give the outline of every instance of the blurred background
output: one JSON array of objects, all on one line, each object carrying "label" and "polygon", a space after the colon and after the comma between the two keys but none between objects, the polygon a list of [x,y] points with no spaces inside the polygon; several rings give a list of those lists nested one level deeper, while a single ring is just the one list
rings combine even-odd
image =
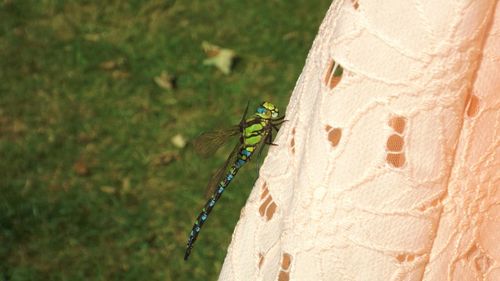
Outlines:
[{"label": "blurred background", "polygon": [[224,161],[233,144],[220,150],[206,161],[190,149],[189,142],[202,132],[238,123],[248,101],[252,110],[260,101],[267,100],[278,105],[283,113],[312,42],[331,0],[262,0],[254,1],[232,0],[132,0],[128,1],[0,0],[0,281],[15,280],[216,280],[241,209],[258,175],[258,166],[263,157],[243,168],[218,204],[204,228],[187,263],[183,259],[187,237],[195,218],[205,202],[204,189],[211,175]]}]

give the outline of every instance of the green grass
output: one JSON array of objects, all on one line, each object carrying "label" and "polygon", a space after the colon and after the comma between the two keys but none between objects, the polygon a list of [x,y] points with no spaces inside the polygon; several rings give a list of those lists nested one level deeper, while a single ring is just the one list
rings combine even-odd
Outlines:
[{"label": "green grass", "polygon": [[[224,161],[224,149],[208,161],[201,159],[188,148],[178,150],[170,140],[177,133],[190,140],[203,131],[238,122],[247,102],[272,101],[284,109],[316,32],[330,2],[326,0],[273,0],[261,1],[221,0],[67,1],[59,0],[19,1],[5,0],[0,3],[0,280],[215,280],[220,270],[233,229],[258,172],[256,162],[246,167],[222,198],[200,236],[189,262],[182,261],[186,240],[194,219],[204,202],[203,189],[212,172]],[[232,74],[226,75],[202,64],[205,55],[200,47],[204,40],[236,51],[240,58]],[[177,89],[164,91],[152,80],[164,70],[176,77]],[[174,162],[158,164],[158,158],[165,154],[175,154]],[[101,63],[115,61],[114,69],[103,69]]]}]

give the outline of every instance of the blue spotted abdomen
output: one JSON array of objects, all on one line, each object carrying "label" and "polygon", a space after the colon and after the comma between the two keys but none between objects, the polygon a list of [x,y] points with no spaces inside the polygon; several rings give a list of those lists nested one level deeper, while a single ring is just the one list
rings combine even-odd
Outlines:
[{"label": "blue spotted abdomen", "polygon": [[230,183],[234,178],[239,170],[249,159],[253,152],[253,146],[249,149],[244,147],[239,152],[238,158],[228,171],[228,172],[218,185],[214,193],[211,197],[206,203],[204,207],[195,222],[189,236],[187,245],[187,249],[184,258],[186,261],[192,249],[194,243],[199,235],[201,228],[207,219],[214,206],[221,196],[225,189]]}]

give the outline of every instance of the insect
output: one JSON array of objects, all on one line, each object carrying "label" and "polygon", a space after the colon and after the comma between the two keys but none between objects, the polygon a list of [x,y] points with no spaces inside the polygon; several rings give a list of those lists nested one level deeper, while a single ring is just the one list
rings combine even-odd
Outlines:
[{"label": "insect", "polygon": [[248,104],[239,124],[228,130],[221,130],[203,134],[199,138],[194,141],[194,148],[203,155],[207,155],[212,153],[228,138],[232,136],[239,136],[239,140],[223,166],[214,174],[207,187],[213,194],[204,206],[197,218],[190,233],[187,244],[187,248],[183,260],[187,260],[203,225],[207,219],[214,206],[242,166],[249,161],[257,150],[260,154],[265,144],[272,145],[277,145],[272,142],[272,138],[273,129],[278,131],[278,126],[284,122],[284,116],[279,117],[279,112],[277,107],[269,102],[263,102],[259,106],[254,114],[247,118]]}]

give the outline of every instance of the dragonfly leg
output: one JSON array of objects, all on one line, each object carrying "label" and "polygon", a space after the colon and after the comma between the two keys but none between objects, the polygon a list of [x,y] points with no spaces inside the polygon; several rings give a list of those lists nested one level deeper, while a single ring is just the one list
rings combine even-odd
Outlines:
[{"label": "dragonfly leg", "polygon": [[[270,141],[269,140],[270,135],[272,139],[272,130],[268,129],[269,130],[269,134],[267,135],[263,141],[264,144],[269,144]],[[262,151],[263,151],[265,146],[264,145],[260,145],[260,149],[259,147],[258,153],[259,157],[262,155]]]},{"label": "dragonfly leg", "polygon": [[272,132],[271,130],[267,136],[266,135],[265,144],[266,144],[274,146],[275,146],[279,145],[272,142]]},{"label": "dragonfly leg", "polygon": [[271,124],[272,128],[276,130],[277,131],[279,131],[279,127],[278,126],[287,121],[289,120],[284,120],[278,123]]},{"label": "dragonfly leg", "polygon": [[274,130],[275,129],[277,131],[280,129],[277,127],[284,123],[290,120],[281,120],[276,122],[271,122],[270,124]]},{"label": "dragonfly leg", "polygon": [[281,120],[277,122],[273,122],[273,125],[280,125],[284,123],[284,122],[288,122],[290,120]]}]

